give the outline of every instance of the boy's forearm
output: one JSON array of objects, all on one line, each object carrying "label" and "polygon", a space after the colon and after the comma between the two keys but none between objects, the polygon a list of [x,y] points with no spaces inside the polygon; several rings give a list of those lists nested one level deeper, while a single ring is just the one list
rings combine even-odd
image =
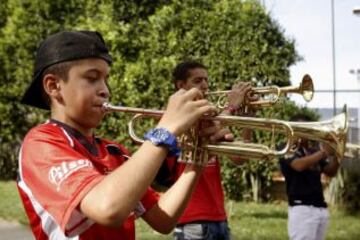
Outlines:
[{"label": "boy's forearm", "polygon": [[324,151],[320,150],[310,155],[296,159],[293,162],[292,160],[291,166],[292,168],[298,171],[302,171],[307,169],[312,166],[316,164],[322,159],[325,157],[326,157],[326,153]]},{"label": "boy's forearm", "polygon": [[107,225],[117,224],[125,220],[141,198],[153,180],[167,153],[166,149],[162,147],[156,147],[151,143],[146,141],[132,157],[110,174],[108,175],[85,196],[81,205],[83,211],[89,217],[97,222]]},{"label": "boy's forearm", "polygon": [[187,165],[184,170],[182,174],[172,187],[167,190],[161,197],[158,203],[154,208],[157,208],[161,211],[152,211],[158,213],[151,216],[144,219],[156,230],[163,233],[167,233],[171,231],[175,226],[182,214],[186,207],[188,202],[200,176],[202,171],[202,167],[197,166],[193,165]]},{"label": "boy's forearm", "polygon": [[190,164],[185,167],[184,171],[177,181],[175,182],[173,186],[166,191],[162,196],[159,202],[159,206],[167,212],[169,216],[173,216],[177,219],[184,209],[185,208],[193,190],[202,171],[202,167]]}]

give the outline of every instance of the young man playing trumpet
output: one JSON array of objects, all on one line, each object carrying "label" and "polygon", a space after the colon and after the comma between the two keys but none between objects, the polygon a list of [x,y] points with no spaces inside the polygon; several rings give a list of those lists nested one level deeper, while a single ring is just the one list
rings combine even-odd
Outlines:
[{"label": "young man playing trumpet", "polygon": [[[189,239],[222,239],[226,240],[231,238],[224,203],[224,195],[221,180],[219,157],[215,156],[209,156],[202,175],[201,175],[192,195],[188,205],[184,213],[179,220],[174,232],[174,239],[178,240]],[[191,61],[186,61],[177,65],[173,72],[173,79],[176,89],[185,89],[198,88],[204,95],[208,90],[208,75],[206,67],[201,62]],[[162,167],[156,179],[160,185],[171,185],[182,173],[187,163],[181,162],[181,159],[172,158],[168,158]],[[221,114],[235,115],[240,112],[240,106],[243,104],[246,93],[250,91],[251,87],[250,83],[241,83],[234,86],[228,97],[228,106]],[[212,126],[221,134],[211,136],[210,141],[215,141],[221,138],[228,141],[233,140],[233,136],[227,128],[222,128],[219,123]],[[238,157],[234,157],[234,161],[238,164],[244,161]]]},{"label": "young man playing trumpet", "polygon": [[[320,240],[325,238],[326,229],[328,222],[329,214],[327,209],[327,205],[324,199],[321,178],[321,174],[323,173],[330,177],[335,176],[339,167],[339,164],[332,149],[327,145],[318,146],[310,143],[307,139],[299,139],[299,143],[294,154],[280,160],[280,164],[281,170],[285,178],[289,206],[288,213],[288,230],[289,238],[293,240],[298,240],[302,239],[311,240]],[[299,114],[291,118],[291,121],[310,121],[309,117],[303,114]]]}]

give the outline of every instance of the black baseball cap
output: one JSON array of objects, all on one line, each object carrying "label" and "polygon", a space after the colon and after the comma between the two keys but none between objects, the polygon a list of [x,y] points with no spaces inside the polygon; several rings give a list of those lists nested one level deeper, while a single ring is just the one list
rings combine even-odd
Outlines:
[{"label": "black baseball cap", "polygon": [[93,31],[62,31],[50,36],[43,41],[38,49],[35,61],[33,80],[22,98],[21,103],[36,107],[43,109],[49,110],[50,108],[42,96],[42,75],[45,69],[55,64],[63,62],[88,58],[100,58],[106,61],[110,66],[112,62],[112,58],[106,46],[103,38],[99,32]]}]

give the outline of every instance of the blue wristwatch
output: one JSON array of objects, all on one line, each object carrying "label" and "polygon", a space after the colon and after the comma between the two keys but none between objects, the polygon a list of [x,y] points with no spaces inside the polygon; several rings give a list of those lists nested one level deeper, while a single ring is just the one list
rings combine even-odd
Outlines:
[{"label": "blue wristwatch", "polygon": [[166,129],[164,128],[155,128],[150,130],[144,135],[144,139],[147,140],[151,141],[154,145],[159,146],[163,146],[169,149],[168,157],[169,156],[179,156],[180,154],[180,149],[177,145],[177,138]]}]

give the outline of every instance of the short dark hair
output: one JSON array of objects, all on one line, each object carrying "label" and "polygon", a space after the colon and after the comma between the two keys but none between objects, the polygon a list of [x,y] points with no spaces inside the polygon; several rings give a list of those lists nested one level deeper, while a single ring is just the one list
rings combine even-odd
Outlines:
[{"label": "short dark hair", "polygon": [[[41,83],[45,75],[49,74],[53,74],[59,77],[65,82],[67,82],[69,74],[69,69],[70,71],[71,67],[75,65],[75,61],[68,61],[64,62],[61,62],[50,66],[44,70],[41,76]],[[50,104],[51,102],[49,97],[45,91],[42,84],[41,85],[41,96],[44,101],[49,108],[50,106]]]},{"label": "short dark hair", "polygon": [[190,70],[199,68],[207,70],[206,66],[200,62],[199,61],[191,60],[187,60],[189,61],[184,61],[178,64],[174,69],[172,74],[173,80],[174,84],[175,83],[178,81],[186,81],[186,80],[189,76],[189,72]]},{"label": "short dark hair", "polygon": [[43,71],[41,79],[43,79],[45,75],[49,74],[53,74],[58,76],[65,81],[69,80],[68,79],[68,74],[70,69],[74,64],[75,61],[65,61],[67,62],[63,62],[55,64],[47,68]]}]

